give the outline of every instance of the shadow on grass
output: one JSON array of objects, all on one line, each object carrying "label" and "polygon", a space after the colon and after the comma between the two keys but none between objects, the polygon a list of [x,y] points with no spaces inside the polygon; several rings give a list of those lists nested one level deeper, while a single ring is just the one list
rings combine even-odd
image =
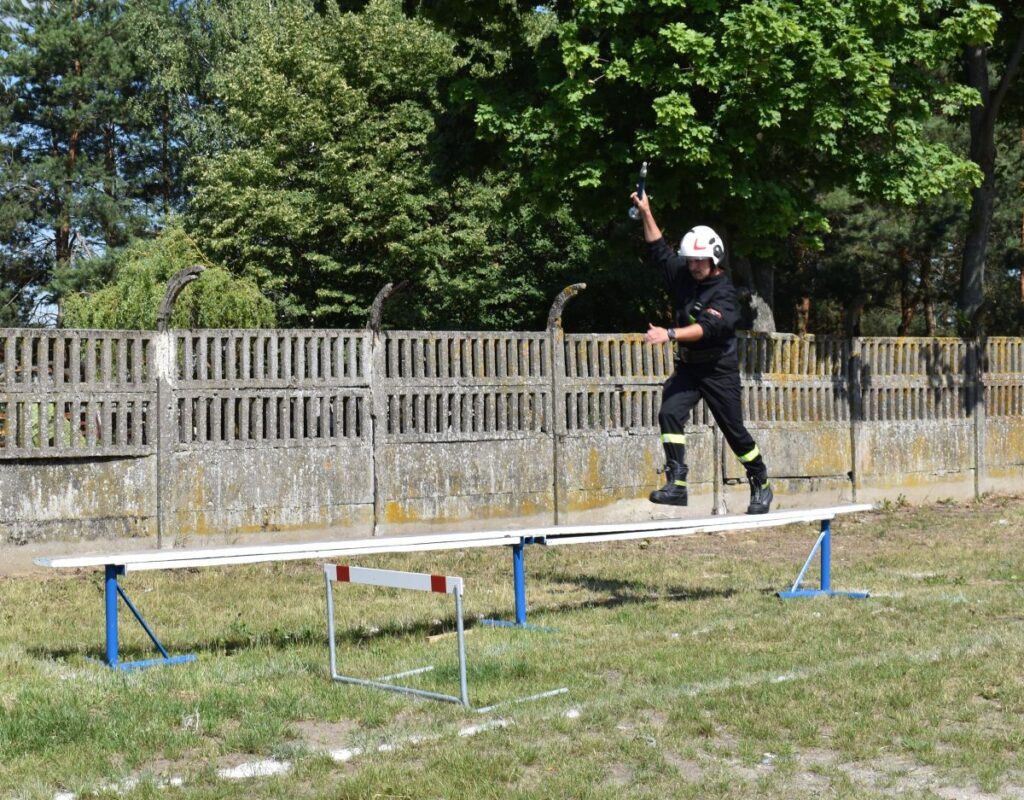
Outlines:
[{"label": "shadow on grass", "polygon": [[737,591],[733,588],[691,587],[686,586],[668,587],[660,591],[639,580],[631,579],[619,579],[564,573],[545,573],[540,580],[547,582],[575,585],[582,589],[600,594],[611,594],[611,597],[550,606],[547,610],[558,611],[585,608],[606,607],[611,608],[627,604],[636,604],[654,602],[661,600],[684,601],[697,601],[715,598],[719,599],[733,597]]},{"label": "shadow on grass", "polygon": [[[540,603],[530,606],[530,612],[549,614],[599,608],[612,608],[663,601],[696,601],[733,596],[737,590],[703,587],[669,587],[659,592],[640,581],[554,573],[541,576],[536,583],[574,584],[588,591],[612,596],[568,602]],[[245,620],[237,619],[224,634],[203,642],[160,639],[170,655],[189,653],[202,654],[233,655],[242,651],[267,648],[281,651],[299,646],[327,646],[326,626],[306,626],[294,631],[275,627],[268,631],[254,630]],[[336,633],[338,644],[357,647],[384,638],[423,637],[456,631],[456,617],[452,614],[438,620],[396,624],[385,623],[368,628],[346,628],[341,621]],[[63,660],[74,656],[103,662],[106,654],[103,645],[55,648],[36,647],[27,650],[32,657],[47,660]],[[146,642],[121,643],[119,658],[124,662],[158,657],[157,651]],[[500,608],[481,613],[480,618],[498,618],[513,613],[513,608]],[[473,628],[477,620],[467,618],[464,623],[466,630]],[[129,629],[130,623],[126,620],[121,627],[122,633]]]},{"label": "shadow on grass", "polygon": [[[630,579],[620,579],[563,573],[545,573],[535,579],[533,583],[548,584],[569,584],[594,593],[608,596],[567,601],[528,602],[529,613],[533,615],[540,614],[553,614],[591,609],[611,609],[631,605],[640,605],[666,601],[695,601],[728,598],[736,594],[736,590],[732,588],[690,587],[668,587],[658,591],[640,580]],[[485,618],[500,619],[510,617],[515,609],[510,607],[484,614]]]},{"label": "shadow on grass", "polygon": [[[296,647],[309,646],[323,646],[326,653],[327,643],[326,627],[307,627],[294,631],[275,628],[269,631],[252,631],[246,623],[235,623],[227,633],[202,642],[160,639],[170,655],[189,653],[198,654],[234,655],[239,652],[264,648],[282,651]],[[456,622],[453,616],[437,621],[397,625],[386,624],[369,629],[339,627],[335,634],[339,645],[358,646],[383,638],[422,637],[456,630]],[[106,652],[103,646],[83,646],[64,648],[30,648],[26,651],[33,657],[48,660],[59,660],[75,657],[105,661]],[[119,658],[123,662],[159,657],[158,651],[146,642],[141,642],[121,643]],[[466,628],[471,627],[470,621],[466,621]]]}]

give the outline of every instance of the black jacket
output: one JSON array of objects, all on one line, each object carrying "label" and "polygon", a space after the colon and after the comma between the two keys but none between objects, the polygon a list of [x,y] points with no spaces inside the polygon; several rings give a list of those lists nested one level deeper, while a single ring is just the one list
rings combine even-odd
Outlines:
[{"label": "black jacket", "polygon": [[647,260],[665,279],[674,307],[674,327],[683,327],[695,323],[700,325],[705,335],[698,341],[684,346],[688,349],[695,352],[720,349],[725,353],[735,353],[735,329],[740,320],[739,305],[736,290],[728,276],[724,272],[699,283],[691,277],[685,258],[678,256],[663,238],[647,244]]}]

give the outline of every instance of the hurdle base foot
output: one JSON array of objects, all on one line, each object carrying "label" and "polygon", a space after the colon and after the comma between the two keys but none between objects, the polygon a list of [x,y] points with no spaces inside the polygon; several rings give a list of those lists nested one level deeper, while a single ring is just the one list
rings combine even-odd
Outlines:
[{"label": "hurdle base foot", "polygon": [[168,666],[178,664],[195,662],[198,656],[191,654],[187,655],[171,656],[164,658],[160,658],[127,662],[119,662],[115,664],[103,663],[110,668],[114,670],[125,671],[130,671],[160,666]]},{"label": "hurdle base foot", "polygon": [[535,625],[524,622],[515,622],[497,619],[480,619],[477,624],[488,626],[511,628],[548,633],[554,633],[558,630],[552,627]]},{"label": "hurdle base foot", "polygon": [[815,589],[798,589],[778,592],[775,595],[781,599],[790,599],[808,597],[845,597],[853,599],[865,599],[871,596],[868,592],[858,592],[838,591]]}]

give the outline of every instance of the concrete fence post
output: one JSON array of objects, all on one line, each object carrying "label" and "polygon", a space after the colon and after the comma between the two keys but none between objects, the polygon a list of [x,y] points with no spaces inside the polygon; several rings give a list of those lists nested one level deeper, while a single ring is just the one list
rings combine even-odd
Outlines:
[{"label": "concrete fence post", "polygon": [[851,501],[857,503],[861,485],[860,442],[861,430],[864,417],[862,377],[863,368],[862,341],[859,337],[849,340],[846,373],[849,409],[851,470],[849,475],[851,484]]},{"label": "concrete fence post", "polygon": [[173,455],[176,437],[177,413],[175,393],[176,375],[176,359],[174,335],[168,327],[175,304],[180,294],[188,284],[199,278],[206,267],[195,265],[179,271],[169,279],[166,291],[158,309],[157,332],[154,341],[153,362],[151,366],[155,373],[157,389],[155,421],[156,431],[156,490],[157,548],[162,547],[165,541],[170,541],[179,534],[175,521],[176,499],[173,492]]},{"label": "concrete fence post", "polygon": [[965,398],[968,402],[973,419],[974,481],[974,497],[979,500],[983,493],[985,484],[984,479],[986,438],[985,377],[987,368],[986,357],[987,343],[985,335],[968,341],[965,363],[966,374]]},{"label": "concrete fence post", "polygon": [[383,515],[383,498],[381,492],[379,466],[384,439],[383,430],[386,424],[387,400],[384,382],[386,375],[386,343],[381,333],[384,307],[389,300],[408,285],[408,280],[396,284],[388,282],[378,293],[372,304],[365,329],[371,333],[368,345],[368,352],[364,351],[364,355],[371,398],[370,409],[371,443],[371,482],[373,497],[372,535],[376,537]]},{"label": "concrete fence post", "polygon": [[554,300],[550,308],[546,327],[550,354],[548,360],[551,379],[551,402],[552,415],[549,425],[552,437],[552,456],[553,524],[560,525],[567,488],[565,484],[561,459],[561,446],[567,433],[567,426],[564,403],[562,401],[563,385],[566,379],[565,336],[562,324],[562,314],[567,303],[586,288],[586,283],[578,283],[565,287]]},{"label": "concrete fence post", "polygon": [[724,438],[716,423],[712,421],[711,425],[713,461],[712,480],[712,515],[724,515],[728,513],[728,509],[723,488],[725,484],[725,458],[728,451],[724,444]]}]

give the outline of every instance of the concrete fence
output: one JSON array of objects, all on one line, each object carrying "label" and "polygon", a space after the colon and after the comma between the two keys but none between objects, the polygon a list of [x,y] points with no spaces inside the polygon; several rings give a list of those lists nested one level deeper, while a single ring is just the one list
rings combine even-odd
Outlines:
[{"label": "concrete fence", "polygon": [[[150,536],[165,545],[191,537],[309,529],[341,529],[356,534],[442,520],[454,525],[510,516],[548,523],[650,513],[642,499],[660,482],[654,471],[662,464],[657,421],[661,385],[672,370],[672,351],[623,334],[564,334],[559,320],[567,289],[544,332],[446,332],[354,330],[177,330],[158,333],[27,329],[0,330],[0,544]],[[746,418],[767,460],[781,504],[825,501],[967,496],[1024,487],[1024,339],[1014,339],[833,338],[743,334],[739,342]],[[717,510],[743,510],[742,470],[701,404],[687,427],[694,504]]]}]

